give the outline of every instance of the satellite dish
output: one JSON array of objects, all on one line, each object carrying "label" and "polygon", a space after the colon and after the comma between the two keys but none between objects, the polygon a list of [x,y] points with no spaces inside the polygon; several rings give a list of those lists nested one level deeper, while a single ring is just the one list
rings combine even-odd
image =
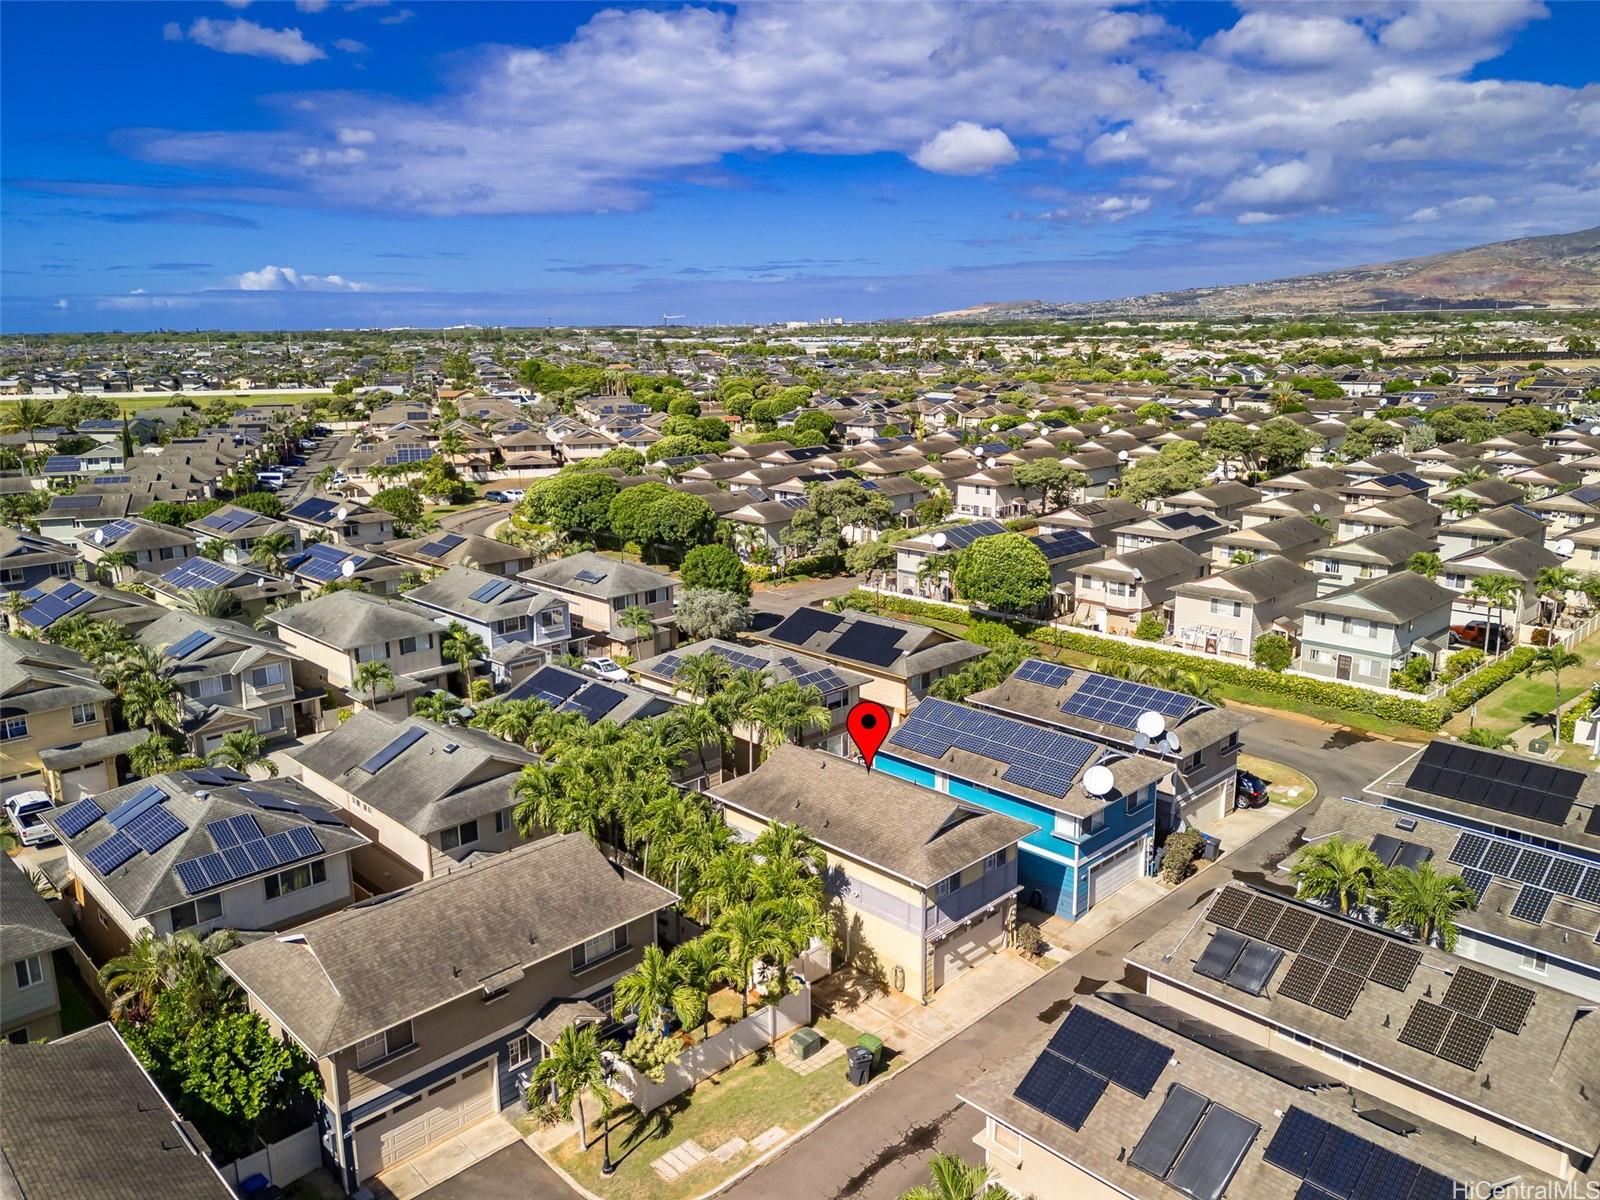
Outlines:
[{"label": "satellite dish", "polygon": [[1150,738],[1141,732],[1135,734],[1133,744],[1136,750],[1142,751],[1148,748],[1150,744]]},{"label": "satellite dish", "polygon": [[336,511],[336,518],[341,522],[347,519],[349,512],[348,508],[344,506],[340,506]]},{"label": "satellite dish", "polygon": [[933,536],[932,543],[935,548],[942,550],[948,543],[947,533],[940,531]]},{"label": "satellite dish", "polygon": [[1085,773],[1083,779],[1083,785],[1085,792],[1092,796],[1103,796],[1112,791],[1115,785],[1115,781],[1112,771],[1103,765],[1096,765],[1089,768]]},{"label": "satellite dish", "polygon": [[1181,744],[1177,732],[1173,729],[1166,732],[1166,741],[1168,750],[1175,755],[1181,751]]},{"label": "satellite dish", "polygon": [[985,461],[986,467],[992,469],[997,466],[997,459],[993,456],[989,456]]},{"label": "satellite dish", "polygon": [[1001,428],[997,421],[991,424],[990,428],[992,432],[999,432]]},{"label": "satellite dish", "polygon": [[1552,548],[1555,553],[1564,558],[1569,557],[1574,553],[1575,547],[1575,541],[1566,537],[1557,541]]},{"label": "satellite dish", "polygon": [[1108,434],[1112,428],[1109,424],[1103,424],[1100,429],[1101,434]]},{"label": "satellite dish", "polygon": [[1313,513],[1320,513],[1322,506],[1318,503],[1313,502],[1312,509]]},{"label": "satellite dish", "polygon": [[1600,425],[1597,425],[1590,428],[1589,433],[1595,436],[1600,436]]},{"label": "satellite dish", "polygon": [[1142,713],[1136,720],[1136,730],[1151,740],[1160,736],[1166,731],[1166,724],[1164,716],[1160,713],[1152,710]]},{"label": "satellite dish", "polygon": [[104,544],[104,535],[103,530],[97,528],[94,532],[94,541],[98,544]]},{"label": "satellite dish", "polygon": [[1129,453],[1126,449],[1117,451],[1117,457],[1119,462],[1126,462],[1129,458]]},{"label": "satellite dish", "polygon": [[341,575],[347,578],[351,577],[355,573],[356,565],[352,559],[347,558],[341,564],[340,569]]}]

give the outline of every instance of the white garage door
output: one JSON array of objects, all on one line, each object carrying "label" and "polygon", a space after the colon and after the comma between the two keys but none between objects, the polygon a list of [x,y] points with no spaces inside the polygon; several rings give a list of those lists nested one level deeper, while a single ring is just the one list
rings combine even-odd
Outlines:
[{"label": "white garage door", "polygon": [[409,1158],[495,1112],[495,1074],[491,1063],[484,1063],[465,1074],[440,1083],[405,1105],[354,1130],[358,1178],[364,1179]]},{"label": "white garage door", "polygon": [[87,795],[96,795],[114,785],[114,781],[108,779],[108,773],[104,763],[98,763],[62,774],[63,803],[73,803]]},{"label": "white garage door", "polygon": [[1145,841],[1141,838],[1102,862],[1091,867],[1088,903],[1092,906],[1139,877],[1144,860]]},{"label": "white garage door", "polygon": [[1004,912],[1000,911],[971,927],[954,933],[935,949],[933,987],[937,990],[987,957],[1003,948],[1005,939]]}]

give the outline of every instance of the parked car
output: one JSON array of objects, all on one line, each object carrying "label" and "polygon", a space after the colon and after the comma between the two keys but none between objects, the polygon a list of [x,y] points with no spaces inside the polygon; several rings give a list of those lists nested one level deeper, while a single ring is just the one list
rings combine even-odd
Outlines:
[{"label": "parked car", "polygon": [[509,502],[509,497],[506,492],[495,490],[491,490],[484,493],[484,499],[493,502]]},{"label": "parked car", "polygon": [[319,444],[317,440],[309,438],[303,438],[299,440],[298,447],[303,451],[311,451],[316,449]]},{"label": "parked car", "polygon": [[43,791],[31,790],[15,794],[4,801],[4,808],[19,839],[25,847],[54,844],[58,839],[42,819],[42,814],[54,807],[52,800]]},{"label": "parked car", "polygon": [[587,673],[611,682],[626,682],[629,678],[627,673],[609,657],[602,656],[588,659],[584,662],[582,669]]},{"label": "parked car", "polygon": [[514,503],[520,502],[525,498],[526,494],[525,489],[517,488],[512,489],[507,489],[504,494],[508,500]]},{"label": "parked car", "polygon": [[1251,808],[1263,806],[1268,802],[1268,784],[1260,778],[1243,769],[1236,772],[1236,808]]},{"label": "parked car", "polygon": [[1482,649],[1487,653],[1494,653],[1504,648],[1508,640],[1507,632],[1504,626],[1483,620],[1476,620],[1450,626],[1451,645]]}]

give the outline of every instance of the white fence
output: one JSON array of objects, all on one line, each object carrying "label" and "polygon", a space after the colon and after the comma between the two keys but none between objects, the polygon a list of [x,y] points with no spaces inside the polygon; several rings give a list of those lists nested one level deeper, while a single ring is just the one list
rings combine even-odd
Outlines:
[{"label": "white fence", "polygon": [[281,1189],[310,1173],[321,1165],[318,1133],[315,1125],[308,1125],[276,1143],[264,1145],[262,1149],[218,1168],[224,1179],[236,1188],[246,1179],[258,1174],[266,1177]]},{"label": "white fence", "polygon": [[614,1086],[642,1112],[649,1112],[745,1057],[777,1041],[794,1030],[810,1023],[812,1012],[810,984],[806,982],[799,991],[782,998],[776,1005],[764,1005],[746,1018],[686,1050],[678,1061],[667,1066],[664,1081],[659,1084],[642,1075],[624,1061],[620,1060]]}]

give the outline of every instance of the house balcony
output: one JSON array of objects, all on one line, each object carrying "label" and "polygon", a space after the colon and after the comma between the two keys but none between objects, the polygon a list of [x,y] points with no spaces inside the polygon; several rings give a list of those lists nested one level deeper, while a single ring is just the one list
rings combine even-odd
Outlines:
[{"label": "house balcony", "polygon": [[924,910],[924,937],[930,941],[940,940],[963,922],[982,915],[985,909],[1015,895],[1020,889],[1018,881],[1018,855],[1013,851],[1005,864],[984,874],[981,878],[938,899]]}]

